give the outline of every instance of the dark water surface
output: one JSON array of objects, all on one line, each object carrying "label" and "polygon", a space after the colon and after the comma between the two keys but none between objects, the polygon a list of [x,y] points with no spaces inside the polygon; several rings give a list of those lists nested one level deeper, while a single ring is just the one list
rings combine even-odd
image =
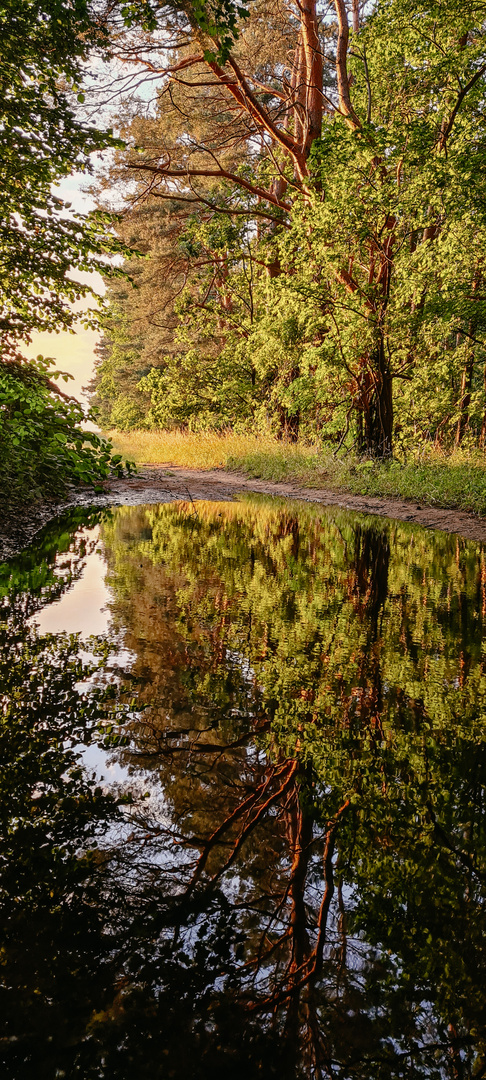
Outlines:
[{"label": "dark water surface", "polygon": [[486,554],[480,545],[402,525],[321,508],[254,498],[234,503],[169,504],[76,514],[53,527],[17,561],[0,568],[0,934],[0,1055],[1,1077],[211,1080],[322,1078],[361,1080],[486,1077],[486,674],[485,670]]}]

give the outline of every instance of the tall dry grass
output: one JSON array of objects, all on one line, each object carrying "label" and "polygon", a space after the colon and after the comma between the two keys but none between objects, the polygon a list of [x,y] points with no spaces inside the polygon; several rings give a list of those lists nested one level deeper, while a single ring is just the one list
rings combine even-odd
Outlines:
[{"label": "tall dry grass", "polygon": [[112,431],[108,433],[112,441],[116,452],[138,464],[177,465],[188,468],[205,469],[228,466],[230,460],[244,460],[247,455],[262,454],[272,457],[281,454],[288,458],[297,457],[303,452],[290,444],[285,445],[270,436],[262,435],[237,434],[229,431],[221,433],[213,432],[192,433],[179,430],[169,431],[136,431],[124,432]]}]

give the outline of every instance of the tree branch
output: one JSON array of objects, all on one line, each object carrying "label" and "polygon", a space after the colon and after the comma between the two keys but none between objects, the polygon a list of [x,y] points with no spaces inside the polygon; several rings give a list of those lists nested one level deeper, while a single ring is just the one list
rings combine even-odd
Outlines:
[{"label": "tree branch", "polygon": [[351,103],[349,79],[347,71],[347,55],[349,39],[349,29],[347,12],[344,0],[333,0],[338,24],[338,40],[336,50],[336,69],[339,105],[340,110],[353,130],[358,130],[361,125]]},{"label": "tree branch", "polygon": [[486,64],[484,64],[474,75],[466,85],[461,90],[458,97],[447,124],[443,130],[441,130],[438,142],[439,147],[439,151],[445,150],[447,141],[459,110],[462,103],[467,94],[479,79],[486,71]]},{"label": "tree branch", "polygon": [[290,212],[291,208],[290,204],[280,200],[275,196],[241,177],[222,168],[212,170],[192,168],[178,169],[167,168],[140,163],[128,162],[127,167],[174,179],[184,179],[188,177],[211,177],[225,179],[243,188],[258,198],[268,202],[280,209]]}]

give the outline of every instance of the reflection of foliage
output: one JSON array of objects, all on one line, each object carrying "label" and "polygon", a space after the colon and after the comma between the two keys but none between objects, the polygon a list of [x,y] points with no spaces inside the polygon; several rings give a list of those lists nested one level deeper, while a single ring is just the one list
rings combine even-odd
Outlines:
[{"label": "reflection of foliage", "polygon": [[103,1000],[111,981],[111,951],[116,941],[96,907],[104,876],[104,857],[97,854],[97,838],[119,815],[116,801],[91,780],[83,768],[78,747],[101,738],[100,726],[107,715],[106,692],[76,688],[94,671],[81,662],[77,638],[38,637],[35,631],[13,622],[0,625],[0,698],[2,709],[0,736],[0,922],[3,941],[1,964],[4,1063],[13,1077],[23,1075],[28,1062],[36,1062],[39,1076],[57,1075],[54,1070],[69,1054],[69,1042],[83,1034],[91,1011],[90,1001]]},{"label": "reflection of foliage", "polygon": [[126,627],[145,710],[134,731],[140,763],[160,773],[174,822],[154,829],[152,843],[186,854],[179,871],[182,926],[186,904],[201,893],[231,896],[244,937],[241,991],[252,1009],[264,1016],[279,1008],[281,1029],[292,1042],[300,1031],[303,1074],[370,1077],[483,1075],[484,996],[483,898],[485,835],[482,797],[485,684],[482,655],[486,568],[482,549],[453,538],[318,510],[252,503],[198,506],[197,516],[174,506],[119,511],[105,531],[119,616]]},{"label": "reflection of foliage", "polygon": [[[240,1079],[258,1075],[264,1065],[268,1076],[291,1076],[278,1044],[256,1018],[242,1016],[234,984],[235,950],[242,939],[229,903],[222,893],[203,912],[196,901],[185,911],[185,927],[174,944],[174,923],[180,916],[180,903],[171,901],[172,886],[165,888],[165,873],[144,855],[145,833],[138,830],[134,807],[129,830],[123,823],[119,798],[102,790],[83,765],[82,748],[117,745],[109,730],[112,719],[118,726],[125,710],[116,702],[104,661],[111,650],[106,643],[91,641],[92,663],[83,662],[79,639],[65,635],[41,637],[25,622],[40,606],[59,597],[81,573],[88,550],[85,533],[71,532],[80,516],[77,512],[54,525],[19,559],[3,566],[0,630],[0,930],[2,938],[0,969],[2,1075],[11,1080],[29,1076],[49,1080],[55,1076],[132,1077],[134,1064],[139,1076],[192,1075],[195,1079],[224,1076],[228,1067]],[[231,1039],[239,1024],[245,1047]],[[106,514],[84,515],[88,526]]]},{"label": "reflection of foliage", "polygon": [[[119,800],[102,790],[83,768],[79,748],[101,741],[109,709],[106,691],[86,683],[93,671],[81,661],[76,637],[38,637],[34,630],[19,631],[6,623],[1,626],[0,699],[3,713],[0,735],[0,925],[3,942],[0,970],[2,1029],[0,1052],[4,1076],[12,1080],[24,1075],[50,1079],[60,1075],[128,1078],[135,1060],[142,1076],[191,1075],[196,1079],[223,1076],[230,1067],[236,1078],[258,1076],[263,1065],[269,1078],[292,1076],[276,1042],[255,1017],[242,1015],[236,992],[234,952],[242,939],[229,903],[223,894],[216,894],[202,910],[198,901],[184,908],[184,926],[174,943],[174,930],[182,911],[164,886],[165,875],[142,856],[144,839],[134,823],[127,845],[126,828],[122,833]],[[238,1024],[244,1047],[232,1038]]]},{"label": "reflection of foliage", "polygon": [[16,558],[0,564],[0,612],[2,617],[13,616],[23,620],[48,603],[60,597],[83,572],[86,557],[94,547],[94,540],[88,541],[84,533],[76,531],[78,527],[92,528],[107,517],[107,511],[79,509],[69,510],[40,532],[30,546]]},{"label": "reflection of foliage", "polygon": [[[123,638],[134,659],[128,688],[119,685],[103,667],[108,646],[99,647],[98,676],[83,667],[76,638],[39,638],[22,617],[61,592],[81,570],[86,552],[84,534],[70,536],[67,524],[38,544],[48,571],[36,577],[35,560],[10,565],[10,588],[4,588],[0,690],[2,697],[1,755],[0,920],[6,943],[1,958],[4,1075],[125,1080],[132,1077],[256,1080],[260,1077],[353,1080],[469,1080],[486,1075],[484,984],[484,679],[482,665],[485,567],[481,548],[447,537],[321,510],[253,500],[249,503],[118,509],[102,525],[114,598],[112,640]],[[122,810],[118,796],[101,790],[83,767],[80,748],[106,744],[106,723],[126,715],[131,744],[116,752],[148,796]],[[138,689],[136,707],[125,699]]]},{"label": "reflection of foliage", "polygon": [[104,1003],[111,989],[116,932],[106,922],[97,904],[106,887],[108,848],[97,850],[102,835],[120,819],[119,800],[102,789],[83,767],[82,749],[106,739],[106,727],[113,718],[113,695],[109,685],[95,686],[97,672],[102,672],[109,649],[106,643],[92,641],[93,660],[83,660],[77,636],[41,636],[25,620],[48,602],[59,598],[81,574],[91,545],[83,532],[72,535],[77,524],[94,525],[104,514],[73,511],[44,532],[22,556],[0,567],[0,891],[2,1035],[1,1052],[5,1076],[34,1075],[49,1078],[70,1064],[72,1041],[83,1037],[95,1002]]}]

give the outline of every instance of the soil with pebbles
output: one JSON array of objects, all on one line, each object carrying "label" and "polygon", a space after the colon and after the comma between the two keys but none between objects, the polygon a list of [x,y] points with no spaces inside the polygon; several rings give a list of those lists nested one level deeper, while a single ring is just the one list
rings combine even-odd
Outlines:
[{"label": "soil with pebbles", "polygon": [[91,489],[76,492],[61,502],[47,501],[22,509],[6,511],[0,522],[0,560],[8,559],[24,549],[48,522],[70,508],[133,505],[173,501],[194,501],[201,500],[228,501],[238,497],[238,493],[249,492],[277,496],[329,506],[336,506],[349,510],[414,523],[423,527],[457,534],[469,540],[486,542],[486,518],[451,509],[443,509],[423,506],[414,501],[395,498],[352,495],[341,491],[306,487],[293,483],[250,479],[241,474],[222,469],[204,470],[192,470],[176,466],[145,465],[134,477],[112,479],[104,484],[103,494],[94,494]]}]

